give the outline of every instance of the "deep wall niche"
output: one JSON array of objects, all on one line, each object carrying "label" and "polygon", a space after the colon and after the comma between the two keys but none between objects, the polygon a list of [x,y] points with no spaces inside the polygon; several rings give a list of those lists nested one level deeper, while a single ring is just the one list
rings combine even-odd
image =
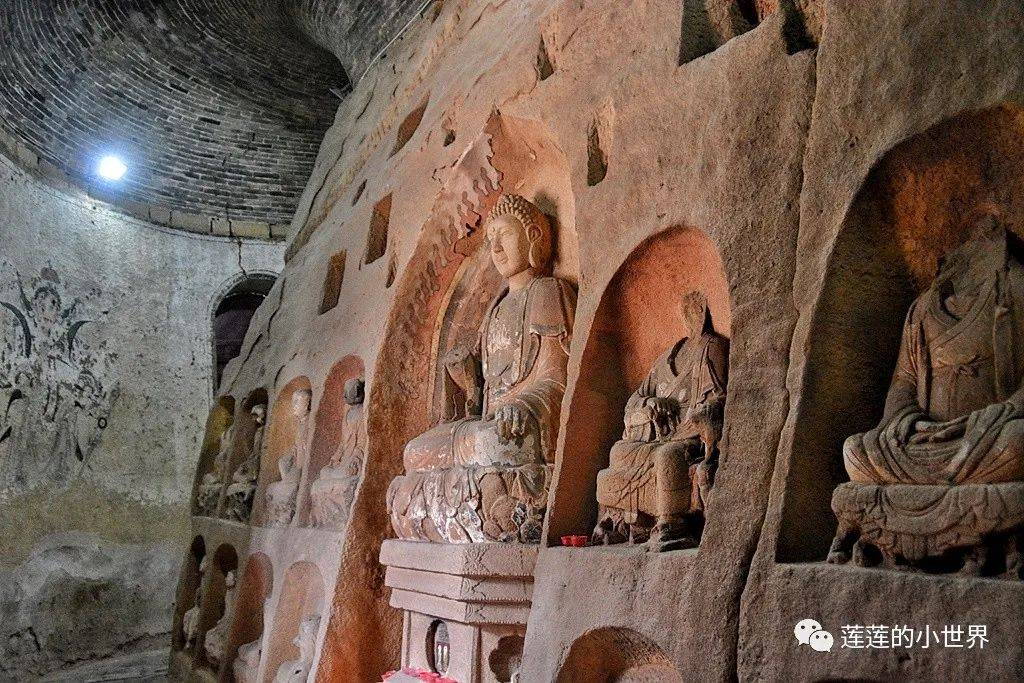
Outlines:
[{"label": "deep wall niche", "polygon": [[602,295],[581,359],[580,369],[569,404],[561,462],[556,477],[554,498],[548,529],[549,543],[557,545],[562,535],[590,533],[598,515],[595,494],[597,471],[607,466],[610,448],[622,435],[623,411],[628,399],[645,378],[656,360],[684,336],[679,313],[682,295],[697,290],[706,296],[714,331],[729,339],[731,324],[729,292],[722,260],[714,243],[704,232],[695,228],[679,226],[662,231],[637,246],[614,275]]},{"label": "deep wall niche", "polygon": [[[904,320],[911,303],[933,280],[940,257],[966,240],[965,223],[980,210],[995,210],[1009,231],[1019,238],[1024,232],[1024,108],[1006,105],[953,117],[893,147],[872,167],[843,222],[825,272],[823,289],[812,318],[807,363],[794,429],[791,460],[776,556],[778,562],[823,561],[837,525],[829,504],[834,488],[847,479],[842,462],[842,442],[849,436],[875,427],[880,420],[896,360]],[[1014,254],[1023,256],[1018,243]]]}]

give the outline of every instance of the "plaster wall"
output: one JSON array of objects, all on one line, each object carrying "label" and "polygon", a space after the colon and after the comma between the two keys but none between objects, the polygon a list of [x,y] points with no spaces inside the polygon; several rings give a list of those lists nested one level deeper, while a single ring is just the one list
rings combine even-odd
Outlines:
[{"label": "plaster wall", "polygon": [[202,237],[160,228],[119,214],[102,204],[60,192],[0,156],[0,374],[0,639],[0,679],[20,679],[78,662],[163,644],[170,626],[180,546],[187,543],[188,500],[212,389],[211,313],[224,286],[244,271],[277,272],[283,247],[273,243]]}]

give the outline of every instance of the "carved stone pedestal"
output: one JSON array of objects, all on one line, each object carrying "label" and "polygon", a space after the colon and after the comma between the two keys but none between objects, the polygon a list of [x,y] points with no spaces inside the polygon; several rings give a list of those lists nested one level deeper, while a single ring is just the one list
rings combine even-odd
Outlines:
[{"label": "carved stone pedestal", "polygon": [[840,523],[828,560],[835,564],[852,563],[859,566],[882,566],[887,568],[959,573],[1021,579],[1024,545],[1024,482],[959,486],[851,484],[840,485],[833,494],[832,507]]},{"label": "carved stone pedestal", "polygon": [[538,550],[537,546],[499,543],[443,544],[388,539],[382,546],[380,560],[387,567],[386,583],[392,590],[390,604],[404,613],[402,666],[437,671],[463,683],[491,683],[517,680],[527,621],[532,601],[533,571]]},{"label": "carved stone pedestal", "polygon": [[401,538],[456,544],[493,541],[531,544],[540,541],[553,467],[547,464],[527,464],[519,466],[453,467],[424,472],[416,472],[397,477],[390,486],[387,496],[393,527]]}]

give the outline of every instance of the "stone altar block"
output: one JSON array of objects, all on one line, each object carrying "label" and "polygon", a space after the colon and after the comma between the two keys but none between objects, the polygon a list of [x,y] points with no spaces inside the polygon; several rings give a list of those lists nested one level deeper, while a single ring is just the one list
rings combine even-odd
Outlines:
[{"label": "stone altar block", "polygon": [[463,683],[491,683],[517,680],[527,622],[532,602],[533,574],[539,546],[503,543],[442,544],[393,539],[383,542],[379,561],[387,567],[385,584],[392,589],[390,605],[403,611],[402,666],[436,671]]}]

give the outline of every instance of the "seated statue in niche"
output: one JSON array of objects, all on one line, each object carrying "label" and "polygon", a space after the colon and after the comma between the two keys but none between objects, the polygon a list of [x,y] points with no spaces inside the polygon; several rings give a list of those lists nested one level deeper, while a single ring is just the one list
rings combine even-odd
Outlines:
[{"label": "seated statue in niche", "polygon": [[198,583],[195,593],[193,604],[184,614],[182,620],[182,632],[184,639],[184,645],[185,649],[193,647],[196,643],[199,631],[199,620],[202,601],[204,576],[209,564],[208,557],[204,556],[200,562],[198,569],[199,570]]},{"label": "seated statue in niche", "polygon": [[225,514],[228,519],[243,522],[249,521],[259,474],[266,413],[266,406],[262,404],[255,404],[250,411],[255,427],[252,443],[248,451],[248,456],[242,464],[237,467],[232,475],[231,481],[226,490]]},{"label": "seated statue in niche", "polygon": [[[254,640],[239,646],[235,659],[232,664],[232,670],[236,683],[256,683],[259,666],[262,655],[262,642],[263,638],[262,634]],[[269,623],[270,604],[271,600],[268,596],[263,603],[263,625]]]},{"label": "seated statue in niche", "polygon": [[844,464],[851,481],[836,488],[832,504],[840,524],[828,558],[829,562],[929,571],[949,571],[1020,578],[1024,531],[1024,354],[1014,350],[1024,349],[1024,268],[1009,251],[1009,235],[994,215],[985,212],[971,223],[968,241],[941,260],[936,280],[911,306],[904,325],[898,360],[879,427],[851,437],[844,444]]},{"label": "seated statue in niche", "polygon": [[306,683],[308,677],[312,667],[315,654],[316,641],[320,620],[320,615],[312,615],[304,619],[299,626],[299,634],[293,639],[292,643],[300,649],[298,658],[282,663],[278,669],[272,683]]},{"label": "seated statue in niche", "polygon": [[446,389],[460,391],[465,398],[460,413],[408,442],[404,454],[405,475],[395,479],[388,490],[388,506],[394,529],[400,538],[452,543],[495,541],[539,542],[553,462],[575,310],[575,291],[570,283],[548,275],[552,264],[552,231],[546,216],[534,205],[519,195],[502,195],[485,224],[492,262],[507,284],[492,303],[483,322],[475,351],[456,348],[445,357]]},{"label": "seated statue in niche", "polygon": [[268,486],[266,490],[266,526],[289,526],[294,515],[302,468],[307,461],[309,444],[308,431],[311,400],[311,392],[307,390],[297,390],[292,394],[291,407],[296,423],[295,438],[288,452],[278,459],[278,467],[281,478]]},{"label": "seated statue in niche", "polygon": [[697,291],[683,295],[680,312],[686,335],[657,360],[649,375],[625,404],[623,437],[611,449],[608,468],[598,474],[596,496],[601,509],[593,537],[596,543],[647,542],[650,550],[669,550],[697,546],[703,527],[703,517],[718,461],[718,446],[722,433],[728,369],[729,342],[714,331],[705,296]]},{"label": "seated statue in niche", "polygon": [[230,459],[230,455],[234,433],[233,425],[227,427],[221,435],[219,442],[219,450],[211,470],[204,475],[199,485],[197,493],[197,509],[199,515],[208,516],[213,516],[216,512]]},{"label": "seated statue in niche", "polygon": [[241,645],[238,649],[236,657],[232,665],[232,670],[236,683],[255,683],[260,661],[262,654],[261,637],[251,642]]},{"label": "seated statue in niche", "polygon": [[361,473],[364,456],[363,416],[364,382],[360,379],[349,379],[344,386],[344,400],[347,406],[343,421],[341,442],[330,462],[322,468],[316,481],[312,483],[310,491],[312,526],[320,528],[342,528],[347,518]]},{"label": "seated statue in niche", "polygon": [[204,649],[208,660],[216,666],[223,660],[225,652],[230,624],[234,613],[236,580],[235,572],[229,571],[225,577],[225,601],[223,615],[213,627],[207,631],[204,637]]}]

